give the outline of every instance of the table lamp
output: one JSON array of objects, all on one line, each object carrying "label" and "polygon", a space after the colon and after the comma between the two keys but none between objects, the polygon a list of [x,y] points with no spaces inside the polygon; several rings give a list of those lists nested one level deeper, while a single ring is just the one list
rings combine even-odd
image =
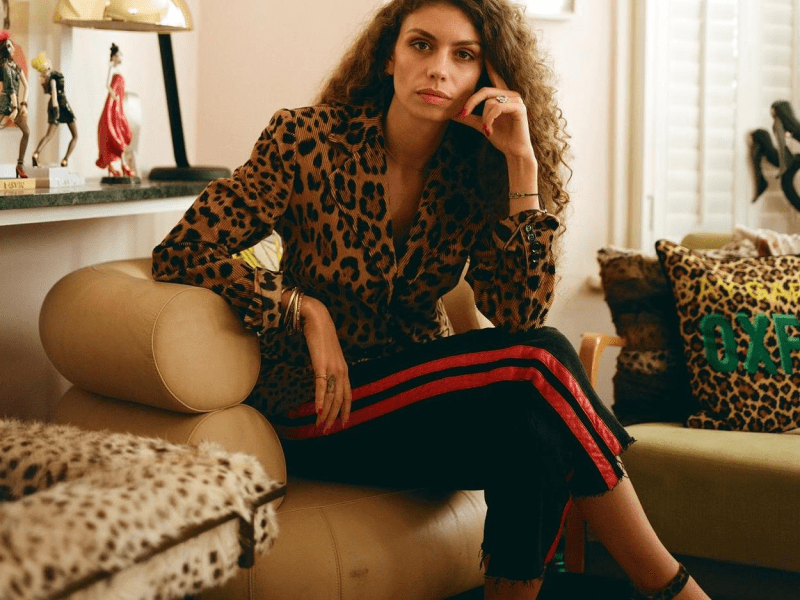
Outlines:
[{"label": "table lamp", "polygon": [[209,181],[217,178],[230,176],[230,170],[224,167],[190,166],[187,160],[170,32],[189,31],[193,28],[190,12],[184,0],[59,0],[55,10],[53,22],[69,26],[124,31],[156,32],[158,36],[176,167],[158,167],[151,170],[149,179],[165,181]]}]

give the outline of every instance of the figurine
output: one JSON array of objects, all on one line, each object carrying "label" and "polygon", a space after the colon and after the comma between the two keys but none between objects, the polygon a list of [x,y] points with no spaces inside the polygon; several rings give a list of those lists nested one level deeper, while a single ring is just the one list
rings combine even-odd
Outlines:
[{"label": "figurine", "polygon": [[[123,102],[125,94],[125,81],[118,68],[122,61],[122,54],[117,45],[112,43],[110,54],[110,61],[107,81],[108,95],[98,126],[98,135],[99,157],[96,163],[99,168],[108,168],[109,176],[114,179],[125,176],[136,177],[135,173],[126,163],[124,156],[125,150],[132,140],[132,132],[123,108]],[[116,160],[120,160],[121,172],[114,168],[112,164]]]},{"label": "figurine", "polygon": [[2,0],[3,7],[4,11],[4,21],[3,28],[8,31],[11,27],[10,16],[10,11],[9,0]]},{"label": "figurine", "polygon": [[67,125],[72,136],[64,157],[60,163],[62,167],[68,166],[68,160],[76,144],[78,132],[74,114],[66,98],[63,74],[52,69],[52,64],[43,51],[37,57],[32,60],[31,64],[40,74],[41,84],[45,95],[50,95],[48,111],[48,127],[46,133],[39,142],[31,157],[34,168],[39,165],[39,153],[47,145],[54,135],[59,125],[63,123]]},{"label": "figurine", "polygon": [[16,170],[16,178],[28,178],[23,168],[25,151],[26,151],[29,137],[29,130],[27,120],[27,103],[28,83],[22,68],[14,61],[14,45],[7,30],[1,30],[0,35],[0,70],[2,74],[3,89],[0,93],[0,116],[6,116],[8,120],[16,124],[22,133]]}]

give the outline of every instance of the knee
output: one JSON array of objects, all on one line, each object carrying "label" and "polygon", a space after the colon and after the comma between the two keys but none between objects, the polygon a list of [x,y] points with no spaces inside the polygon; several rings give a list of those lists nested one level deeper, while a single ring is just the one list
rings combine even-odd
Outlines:
[{"label": "knee", "polygon": [[574,347],[568,339],[558,329],[551,327],[543,327],[534,330],[527,333],[526,341],[537,348],[541,348],[560,360],[568,362],[577,357],[577,354]]}]

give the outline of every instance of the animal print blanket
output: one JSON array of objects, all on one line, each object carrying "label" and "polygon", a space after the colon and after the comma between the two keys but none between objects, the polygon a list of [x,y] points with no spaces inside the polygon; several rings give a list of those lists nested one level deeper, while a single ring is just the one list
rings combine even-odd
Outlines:
[{"label": "animal print blanket", "polygon": [[284,489],[266,475],[255,457],[227,452],[216,444],[204,443],[196,447],[126,434],[82,431],[74,427],[0,419],[0,597],[6,600],[124,598],[180,598],[220,584],[232,577],[248,554],[242,547],[258,553],[270,550],[278,531],[275,512],[270,501]]}]

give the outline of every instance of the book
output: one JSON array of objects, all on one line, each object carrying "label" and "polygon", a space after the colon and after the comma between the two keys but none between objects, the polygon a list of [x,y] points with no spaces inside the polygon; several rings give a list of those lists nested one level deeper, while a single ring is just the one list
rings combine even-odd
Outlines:
[{"label": "book", "polygon": [[0,191],[7,190],[34,190],[37,186],[37,180],[34,178],[20,179],[2,178],[0,181]]}]

